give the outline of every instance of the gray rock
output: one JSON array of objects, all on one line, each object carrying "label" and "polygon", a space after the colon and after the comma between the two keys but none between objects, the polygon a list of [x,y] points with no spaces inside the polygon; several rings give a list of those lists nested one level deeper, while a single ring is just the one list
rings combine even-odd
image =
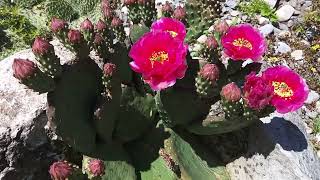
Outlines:
[{"label": "gray rock", "polygon": [[237,159],[227,165],[227,169],[230,174],[232,180],[269,180],[273,179],[278,180],[319,180],[320,168],[320,162],[309,141],[307,141],[307,134],[303,124],[303,120],[300,118],[301,114],[297,113],[291,113],[284,116],[284,118],[275,114],[270,118],[266,119],[254,126],[250,127],[249,132],[248,150],[245,156]]},{"label": "gray rock", "polygon": [[263,35],[265,37],[272,33],[274,30],[274,26],[271,24],[267,24],[259,28],[259,30]]},{"label": "gray rock", "polygon": [[283,54],[287,53],[291,51],[291,49],[286,43],[282,42],[277,42],[276,45],[275,53],[279,53]]},{"label": "gray rock", "polygon": [[302,50],[296,50],[291,53],[291,57],[295,59],[296,60],[300,60],[304,58],[304,54]]},{"label": "gray rock", "polygon": [[264,25],[270,22],[271,21],[267,18],[261,16],[261,17],[258,18],[258,20],[260,25]]},{"label": "gray rock", "polygon": [[281,22],[289,20],[295,11],[295,9],[290,5],[285,5],[283,6],[276,11],[276,15],[277,15],[279,21]]},{"label": "gray rock", "polygon": [[[58,154],[56,149],[49,143],[44,127],[47,122],[47,118],[45,113],[46,105],[46,94],[39,94],[28,89],[12,76],[12,64],[14,58],[27,58],[34,61],[34,57],[30,48],[20,52],[1,61],[0,62],[0,145],[0,180],[31,179],[49,179],[48,170],[49,165],[52,163]],[[58,54],[68,55],[60,51]]]},{"label": "gray rock", "polygon": [[288,26],[284,23],[279,23],[279,29],[283,30],[287,30],[288,31],[289,30]]},{"label": "gray rock", "polygon": [[270,7],[273,8],[275,7],[278,1],[279,0],[263,0],[268,4],[269,4]]},{"label": "gray rock", "polygon": [[293,26],[294,25],[294,21],[293,20],[289,20],[287,23],[287,25],[289,28]]},{"label": "gray rock", "polygon": [[235,0],[226,0],[225,3],[225,5],[233,9],[234,8],[238,5],[239,1]]},{"label": "gray rock", "polygon": [[239,11],[234,10],[230,12],[230,15],[234,17],[238,16],[240,13]]},{"label": "gray rock", "polygon": [[197,39],[197,43],[198,42],[202,44],[204,44],[206,42],[207,38],[207,36],[206,35],[202,35]]},{"label": "gray rock", "polygon": [[316,110],[320,115],[320,101],[317,101],[316,104]]},{"label": "gray rock", "polygon": [[315,91],[311,90],[308,95],[308,97],[306,101],[304,102],[307,104],[311,104],[319,100],[320,99],[320,95]]}]

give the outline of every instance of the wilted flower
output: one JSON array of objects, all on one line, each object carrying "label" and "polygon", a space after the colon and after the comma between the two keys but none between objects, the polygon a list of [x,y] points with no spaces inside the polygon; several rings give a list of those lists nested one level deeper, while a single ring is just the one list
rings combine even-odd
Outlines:
[{"label": "wilted flower", "polygon": [[187,67],[186,60],[187,46],[181,41],[175,39],[167,32],[158,32],[151,32],[147,33],[136,42],[132,47],[130,51],[129,56],[134,60],[130,64],[131,68],[136,72],[141,73],[144,81],[150,85],[152,89],[156,91],[161,90],[174,85],[176,83],[176,79],[181,79],[184,77]]},{"label": "wilted flower", "polygon": [[105,167],[104,162],[98,159],[91,159],[89,162],[88,168],[91,174],[95,177],[101,176],[104,175]]},{"label": "wilted flower", "polygon": [[233,102],[239,101],[241,97],[241,91],[239,87],[233,82],[228,84],[223,87],[220,94],[225,100]]},{"label": "wilted flower", "polygon": [[68,178],[72,173],[72,169],[68,164],[68,163],[61,161],[60,161],[53,163],[50,167],[50,168],[49,172],[53,180],[64,180],[68,179]]},{"label": "wilted flower", "polygon": [[215,82],[219,77],[219,67],[218,69],[217,65],[213,64],[207,64],[203,66],[199,73],[199,74],[202,78],[212,81],[210,82]]},{"label": "wilted flower", "polygon": [[267,49],[266,41],[259,31],[255,29],[255,28],[248,24],[243,24],[239,25],[230,27],[226,34],[222,37],[221,42],[224,49],[224,53],[228,56],[233,60],[244,60],[251,59],[254,61],[259,61]]},{"label": "wilted flower", "polygon": [[271,85],[261,77],[255,75],[255,73],[252,73],[247,76],[246,75],[246,79],[243,90],[244,90],[244,98],[248,106],[253,109],[257,110],[261,110],[267,106],[268,105],[270,105],[271,100],[273,96],[273,89]]},{"label": "wilted flower", "polygon": [[55,33],[56,33],[64,29],[66,29],[67,25],[67,23],[63,20],[56,18],[52,18],[51,23],[51,31]]},{"label": "wilted flower", "polygon": [[75,30],[71,29],[68,33],[68,38],[69,42],[74,43],[72,44],[77,44],[81,42],[82,38],[81,32],[79,30]]},{"label": "wilted flower", "polygon": [[176,19],[165,17],[162,18],[154,22],[151,27],[151,31],[165,31],[170,33],[172,37],[173,37],[183,42],[186,36],[186,29],[184,24],[178,20]]},{"label": "wilted flower", "polygon": [[104,74],[108,76],[113,76],[111,75],[115,72],[116,68],[116,65],[111,63],[106,63],[104,66]]},{"label": "wilted flower", "polygon": [[44,55],[48,53],[48,52],[53,50],[53,46],[47,41],[41,37],[36,37],[32,47],[32,50],[35,55]]},{"label": "wilted flower", "polygon": [[271,101],[271,103],[276,109],[279,113],[285,113],[295,111],[301,107],[308,96],[309,90],[305,80],[292,70],[284,66],[277,66],[272,68],[268,68],[264,73],[263,71],[262,78],[264,79],[273,87],[274,95]]},{"label": "wilted flower", "polygon": [[89,19],[87,19],[83,21],[80,26],[81,30],[93,30],[94,28],[93,24],[92,23]]},{"label": "wilted flower", "polygon": [[185,19],[186,15],[186,11],[183,7],[179,6],[174,10],[174,17],[177,19],[181,20]]},{"label": "wilted flower", "polygon": [[31,61],[27,59],[26,60],[22,59],[14,59],[12,67],[13,69],[13,76],[18,79],[20,80],[24,80],[31,76],[32,75],[36,72],[37,68],[36,64]]}]

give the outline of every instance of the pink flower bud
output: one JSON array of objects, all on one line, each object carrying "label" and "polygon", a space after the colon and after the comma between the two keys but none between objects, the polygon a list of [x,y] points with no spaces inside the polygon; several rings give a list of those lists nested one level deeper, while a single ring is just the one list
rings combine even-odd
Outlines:
[{"label": "pink flower bud", "polygon": [[13,72],[13,76],[18,79],[21,80],[23,80],[29,77],[35,73],[37,69],[37,68],[36,64],[31,61],[27,59],[26,60],[22,59],[14,59],[13,66],[12,64]]},{"label": "pink flower bud", "polygon": [[105,30],[107,26],[106,26],[105,22],[100,19],[97,23],[96,25],[96,29],[99,31],[101,31]]},{"label": "pink flower bud", "polygon": [[124,4],[129,6],[134,4],[136,1],[137,0],[124,0]]},{"label": "pink flower bud", "polygon": [[209,49],[214,49],[218,47],[218,43],[214,37],[208,37],[206,41],[206,44]]},{"label": "pink flower bud", "polygon": [[240,100],[241,96],[241,91],[239,87],[233,82],[231,83],[230,83],[223,87],[220,94],[224,98],[228,101],[235,102]]},{"label": "pink flower bud", "polygon": [[172,12],[172,8],[169,2],[167,0],[166,3],[163,5],[162,10],[164,12]]},{"label": "pink flower bud", "polygon": [[68,23],[63,20],[56,18],[52,18],[51,23],[51,31],[54,33],[56,33],[64,29],[66,29],[67,25],[67,24]]},{"label": "pink flower bud", "polygon": [[71,29],[68,33],[68,38],[69,42],[73,43],[74,44],[80,43],[82,39],[82,36],[80,31],[79,30],[75,30]]},{"label": "pink flower bud", "polygon": [[207,79],[213,82],[217,80],[219,77],[219,67],[218,69],[217,65],[213,64],[206,64],[200,71],[200,76],[205,79]]},{"label": "pink flower bud", "polygon": [[101,4],[102,13],[105,18],[111,19],[113,16],[113,11],[110,4],[108,0],[103,0]]},{"label": "pink flower bud", "polygon": [[36,37],[36,38],[33,44],[32,49],[33,53],[36,55],[43,55],[47,54],[50,50],[53,50],[53,46],[47,41],[41,37]]},{"label": "pink flower bud", "polygon": [[180,20],[185,19],[186,15],[186,11],[183,7],[179,6],[174,10],[174,16],[175,18]]},{"label": "pink flower bud", "polygon": [[115,17],[112,19],[111,26],[113,27],[117,27],[121,25],[123,24],[121,23],[123,23],[121,19],[117,17]]},{"label": "pink flower bud", "polygon": [[94,44],[96,45],[100,45],[103,41],[103,36],[102,38],[101,34],[97,33],[96,35],[95,33]]},{"label": "pink flower bud", "polygon": [[89,19],[87,19],[83,21],[80,26],[81,30],[93,30],[94,28],[93,24],[92,23]]},{"label": "pink flower bud", "polygon": [[220,22],[216,24],[215,29],[216,31],[222,34],[226,33],[228,31],[229,27],[229,26],[225,20],[224,20],[220,21]]},{"label": "pink flower bud", "polygon": [[104,74],[108,76],[113,76],[111,75],[115,72],[116,68],[116,65],[111,63],[106,63],[104,66]]},{"label": "pink flower bud", "polygon": [[63,180],[68,179],[68,178],[72,173],[72,168],[65,162],[60,161],[53,163],[50,167],[50,168],[49,172],[52,178],[52,179],[57,180]]},{"label": "pink flower bud", "polygon": [[88,166],[90,173],[93,174],[94,177],[102,176],[104,175],[105,167],[104,162],[98,159],[91,159]]},{"label": "pink flower bud", "polygon": [[146,3],[147,0],[138,0],[138,4],[142,5]]}]

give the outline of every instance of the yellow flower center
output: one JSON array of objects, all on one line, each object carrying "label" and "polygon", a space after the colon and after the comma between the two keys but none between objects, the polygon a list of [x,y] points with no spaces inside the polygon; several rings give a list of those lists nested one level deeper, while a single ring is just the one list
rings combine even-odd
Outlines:
[{"label": "yellow flower center", "polygon": [[170,30],[166,31],[169,32],[172,37],[175,38],[178,34],[178,33],[174,31],[168,31]]},{"label": "yellow flower center", "polygon": [[237,38],[239,39],[235,39],[232,44],[235,46],[241,47],[245,47],[251,50],[253,49],[251,48],[253,48],[251,43],[247,40],[243,38]]},{"label": "yellow flower center", "polygon": [[153,52],[149,59],[151,62],[152,68],[154,64],[154,62],[158,62],[162,64],[165,62],[163,61],[168,61],[169,59],[168,53],[164,51],[160,51],[156,52]]},{"label": "yellow flower center", "polygon": [[281,82],[273,81],[272,84],[273,85],[275,94],[276,94],[281,97],[286,99],[290,99],[293,95],[293,91],[285,82]]}]

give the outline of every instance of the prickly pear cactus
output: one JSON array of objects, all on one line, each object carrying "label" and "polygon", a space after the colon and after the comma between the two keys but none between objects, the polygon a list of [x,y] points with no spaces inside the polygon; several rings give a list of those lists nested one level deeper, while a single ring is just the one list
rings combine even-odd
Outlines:
[{"label": "prickly pear cactus", "polygon": [[[263,37],[251,25],[241,25],[230,28],[226,22],[218,21],[220,10],[220,1],[208,0],[198,1],[190,0],[183,6],[174,7],[167,2],[162,8],[162,12],[156,12],[155,0],[123,0],[125,1],[102,0],[101,5],[103,17],[95,24],[87,18],[78,29],[71,29],[65,20],[53,18],[50,25],[53,34],[63,45],[75,54],[75,58],[71,61],[62,64],[53,47],[46,39],[38,37],[31,48],[36,56],[37,63],[26,60],[16,59],[13,64],[14,76],[29,88],[40,93],[47,93],[48,105],[47,113],[50,127],[67,143],[77,151],[83,154],[82,171],[79,175],[79,168],[72,168],[67,164],[60,162],[52,165],[50,172],[53,179],[80,179],[84,176],[88,179],[162,180],[195,179],[203,180],[222,179],[229,179],[228,174],[220,161],[221,157],[211,153],[206,144],[202,135],[212,135],[230,132],[246,127],[273,112],[278,105],[271,102],[272,97],[283,98],[287,101],[293,99],[294,90],[285,82],[276,79],[268,80],[268,72],[258,77],[261,65],[258,61],[266,49]],[[214,32],[209,33],[206,41],[198,53],[189,52],[188,45],[193,46],[196,39],[211,26],[214,26]],[[129,22],[124,22],[119,15],[119,10],[125,6],[129,9]],[[262,43],[256,48],[256,42],[251,42],[249,37],[241,37],[248,34],[255,36]],[[221,49],[231,59],[221,58]],[[124,24],[129,24],[130,34],[126,33]],[[253,61],[246,64],[242,62],[249,57]],[[162,14],[163,18],[156,20],[156,14]],[[91,58],[91,54],[96,54],[96,58]],[[72,174],[72,169],[78,170]],[[227,42],[235,37],[232,42]]]}]

